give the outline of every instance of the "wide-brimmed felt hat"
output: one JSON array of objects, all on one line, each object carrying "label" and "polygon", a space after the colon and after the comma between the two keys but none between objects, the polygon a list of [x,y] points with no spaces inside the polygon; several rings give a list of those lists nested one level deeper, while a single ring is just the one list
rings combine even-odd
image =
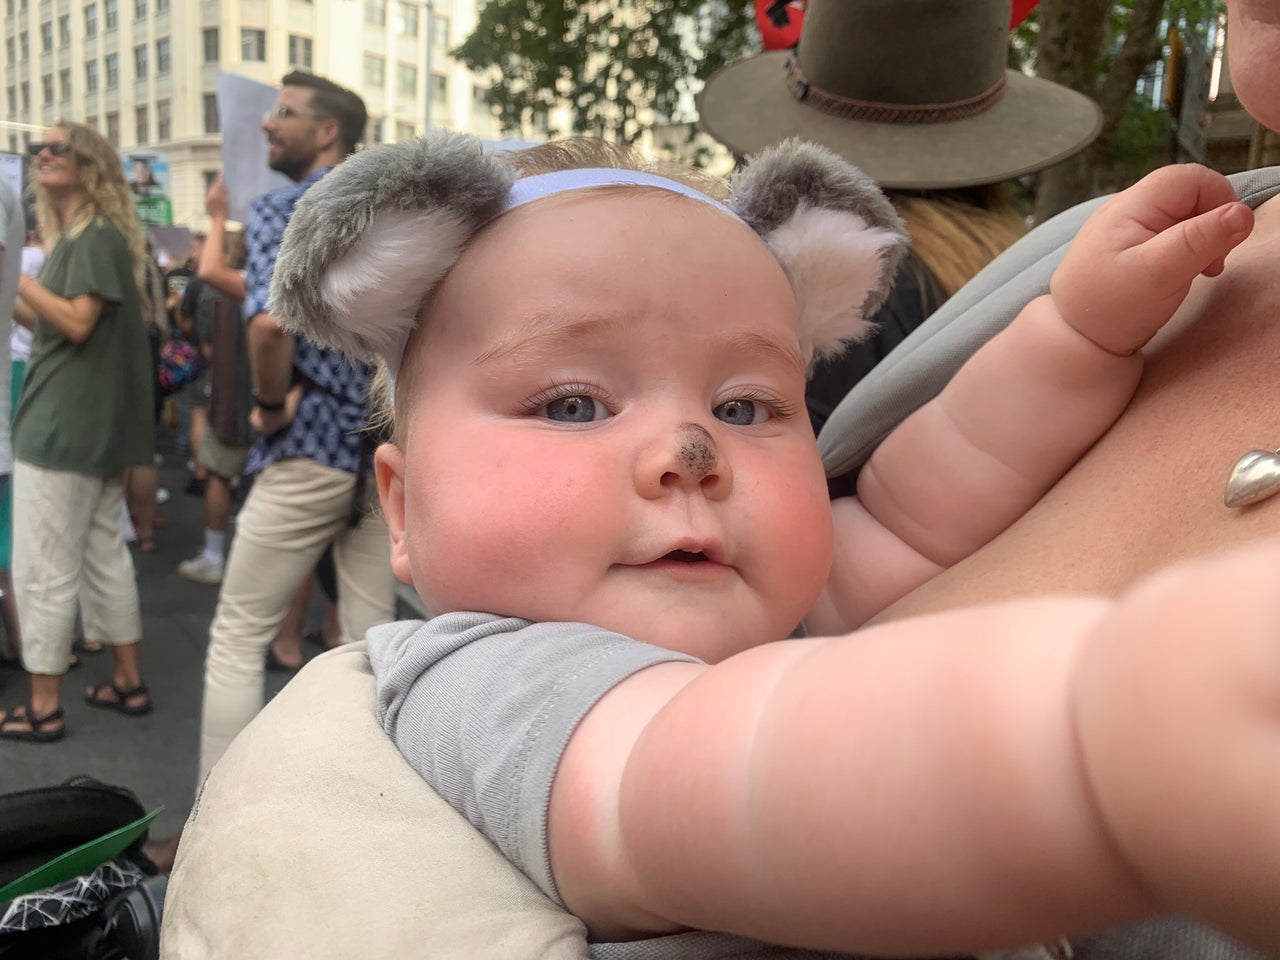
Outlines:
[{"label": "wide-brimmed felt hat", "polygon": [[742,156],[792,136],[827,146],[859,166],[883,188],[940,189],[992,183],[1045,168],[1078,152],[1099,134],[1102,112],[1092,100],[1061,85],[1007,69],[1010,0],[809,0],[800,40],[795,50],[765,53],[730,66],[711,76],[698,100],[701,122],[709,133]]}]

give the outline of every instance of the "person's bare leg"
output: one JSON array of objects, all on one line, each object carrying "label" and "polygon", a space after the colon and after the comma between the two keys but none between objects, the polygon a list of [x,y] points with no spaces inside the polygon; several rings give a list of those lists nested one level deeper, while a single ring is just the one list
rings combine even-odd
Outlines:
[{"label": "person's bare leg", "polygon": [[154,534],[156,511],[156,497],[159,486],[158,468],[153,465],[133,467],[127,471],[126,482],[126,501],[132,518],[140,549],[146,552],[153,552],[155,548]]},{"label": "person's bare leg", "polygon": [[285,617],[271,646],[271,652],[279,663],[289,668],[299,668],[303,661],[302,645],[306,612],[309,603],[314,577],[309,575],[304,580],[295,593]]},{"label": "person's bare leg", "polygon": [[205,528],[215,532],[225,532],[230,515],[232,502],[230,480],[212,472],[208,472],[204,503]]},{"label": "person's bare leg", "polygon": [[21,648],[21,639],[16,602],[9,571],[0,571],[0,617],[5,633],[5,644],[1,655],[8,660],[14,660],[20,656]]},{"label": "person's bare leg", "polygon": [[[57,675],[30,674],[30,697],[27,704],[16,707],[0,726],[5,731],[16,731],[31,730],[32,726],[27,711],[32,711],[37,718],[46,718],[59,709],[62,677]],[[47,729],[51,731],[62,728],[62,719],[48,723]]]},{"label": "person's bare leg", "polygon": [[338,613],[337,604],[332,602],[327,602],[321,629],[322,642],[326,650],[339,646],[343,641]]}]

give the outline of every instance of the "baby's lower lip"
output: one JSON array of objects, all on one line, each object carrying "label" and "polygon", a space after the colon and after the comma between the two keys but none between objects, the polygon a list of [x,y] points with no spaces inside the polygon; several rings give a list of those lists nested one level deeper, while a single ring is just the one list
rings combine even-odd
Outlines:
[{"label": "baby's lower lip", "polygon": [[644,564],[636,565],[634,569],[656,573],[676,579],[688,581],[709,582],[717,580],[725,576],[731,568],[723,564],[704,559],[691,561],[677,559],[670,557],[662,557]]}]

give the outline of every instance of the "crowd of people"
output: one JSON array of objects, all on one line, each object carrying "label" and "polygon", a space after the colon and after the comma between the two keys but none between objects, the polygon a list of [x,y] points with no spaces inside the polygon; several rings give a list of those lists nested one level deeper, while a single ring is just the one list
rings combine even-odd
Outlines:
[{"label": "crowd of people", "polygon": [[[128,540],[144,553],[154,551],[157,501],[156,428],[167,398],[181,426],[177,446],[191,455],[189,490],[205,496],[205,541],[178,573],[220,589],[207,664],[202,772],[261,706],[263,669],[299,666],[297,615],[304,609],[315,567],[329,556],[336,606],[329,644],[360,638],[371,625],[391,619],[394,593],[383,524],[370,507],[373,484],[365,483],[374,444],[364,425],[372,368],[279,332],[267,305],[275,256],[294,204],[302,194],[355,149],[367,119],[359,96],[323,78],[299,72],[284,77],[279,104],[263,120],[271,165],[299,184],[258,198],[242,231],[228,230],[225,189],[216,182],[206,198],[211,228],[174,267],[161,272],[139,221],[117,154],[100,134],[80,123],[59,120],[31,150],[30,183],[40,242],[27,246],[23,208],[15,196],[6,206],[6,250],[33,252],[6,258],[15,331],[13,443],[12,562],[4,565],[13,587],[6,590],[4,663],[29,673],[29,695],[0,716],[0,738],[48,743],[64,737],[63,678],[82,650],[111,649],[111,678],[84,691],[86,702],[134,717],[151,711],[154,703],[142,675],[140,605]],[[243,479],[249,488],[238,518],[234,551],[227,544],[233,496]]]},{"label": "crowd of people", "polygon": [[[360,95],[310,72],[289,72],[262,123],[270,165],[294,184],[254,199],[242,230],[233,229],[221,180],[207,191],[208,230],[173,270],[158,270],[115,149],[88,125],[60,119],[31,150],[32,230],[19,199],[0,188],[0,315],[14,318],[0,384],[0,667],[28,673],[27,697],[0,713],[0,739],[49,745],[65,737],[63,678],[86,650],[109,649],[111,676],[83,690],[86,703],[133,718],[158,708],[145,681],[140,602],[130,549],[156,548],[156,427],[170,399],[204,510],[203,541],[177,572],[219,590],[204,667],[197,804],[185,834],[151,842],[147,855],[174,879],[164,955],[200,958],[287,891],[313,851],[385,867],[410,850],[440,916],[458,877],[474,932],[521,873],[523,914],[502,955],[531,958],[569,922],[589,955],[757,957],[776,949],[934,955],[994,950],[1184,913],[1276,950],[1274,860],[1245,854],[1275,839],[1274,677],[1258,677],[1280,620],[1263,575],[1278,561],[1270,545],[1144,580],[1171,561],[1276,529],[1254,513],[1227,533],[1148,474],[1142,430],[1195,432],[1205,447],[1231,438],[1197,403],[1224,394],[1258,350],[1229,354],[1218,382],[1192,378],[1199,314],[1257,304],[1273,214],[1241,203],[1227,179],[1200,166],[1161,169],[1084,220],[1048,287],[856,470],[828,477],[814,435],[837,428],[848,391],[1026,228],[1003,184],[1080,150],[1099,132],[1098,108],[1079,95],[1006,69],[1008,0],[977,1],[922,19],[914,4],[811,2],[797,49],[752,59],[711,80],[700,104],[705,122],[741,159],[728,184],[586,138],[498,155],[463,134],[357,150],[368,118]],[[346,831],[284,840],[274,862],[221,827],[229,810],[338,803]],[[1265,118],[1279,80],[1266,36],[1275,0],[1232,0],[1234,68],[1242,99]],[[316,581],[330,599],[322,644],[346,649],[299,675],[263,724],[263,671],[299,668],[304,614]],[[866,70],[895,43],[942,47],[963,37],[963,52],[917,77]],[[319,783],[366,775],[363,788],[314,799],[291,778],[300,724],[332,732],[303,765]],[[1197,533],[1163,541],[1105,537],[1180,506]],[[359,830],[383,779],[409,800],[391,833]],[[395,581],[413,584],[435,618],[395,624]],[[1246,956],[1193,930],[1165,957]],[[337,910],[283,921],[294,937],[332,939]],[[320,718],[298,706],[322,685],[355,711]],[[242,889],[219,897],[210,864],[247,864]],[[380,888],[393,916],[413,915],[399,875]],[[486,955],[461,932],[440,955]],[[1111,480],[1139,473],[1142,508]],[[364,763],[389,743],[409,765]],[[1081,506],[1081,477],[1108,492]],[[501,855],[485,860],[470,841],[484,837]],[[1063,559],[1033,562],[1046,541]]]}]

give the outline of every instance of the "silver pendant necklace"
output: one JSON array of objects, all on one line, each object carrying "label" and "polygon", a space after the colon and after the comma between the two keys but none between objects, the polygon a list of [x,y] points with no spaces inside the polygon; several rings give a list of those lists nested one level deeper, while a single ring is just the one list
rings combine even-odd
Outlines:
[{"label": "silver pendant necklace", "polygon": [[1229,508],[1239,508],[1264,500],[1280,492],[1280,451],[1254,450],[1243,455],[1234,466],[1227,481],[1224,493],[1224,503]]}]

